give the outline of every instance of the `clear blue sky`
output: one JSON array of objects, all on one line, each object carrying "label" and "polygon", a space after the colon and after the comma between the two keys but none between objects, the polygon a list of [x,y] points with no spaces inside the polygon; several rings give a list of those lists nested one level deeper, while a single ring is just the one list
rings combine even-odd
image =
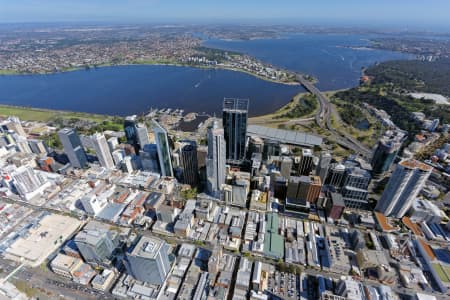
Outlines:
[{"label": "clear blue sky", "polygon": [[312,22],[319,23],[327,21],[327,24],[352,24],[374,25],[395,24],[404,26],[429,27],[443,26],[450,27],[450,0],[299,0],[0,0],[0,22],[47,22],[74,21],[135,22],[201,22],[248,21],[248,22],[265,20],[273,22],[292,22],[305,23]]}]

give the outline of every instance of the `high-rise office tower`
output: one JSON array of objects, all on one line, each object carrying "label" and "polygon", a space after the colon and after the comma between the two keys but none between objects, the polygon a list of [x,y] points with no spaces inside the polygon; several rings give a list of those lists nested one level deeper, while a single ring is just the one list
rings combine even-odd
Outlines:
[{"label": "high-rise office tower", "polygon": [[225,98],[223,104],[223,123],[226,145],[226,156],[227,160],[233,163],[240,163],[245,158],[246,148],[246,142],[247,124],[249,100],[247,99],[237,99]]},{"label": "high-rise office tower", "polygon": [[137,118],[136,114],[132,116],[127,116],[124,121],[124,128],[125,134],[127,141],[127,143],[133,145],[133,146],[138,145],[138,139],[136,127]]},{"label": "high-rise office tower", "polygon": [[107,140],[109,148],[111,153],[116,150],[116,149],[119,144],[119,142],[117,137],[111,137]]},{"label": "high-rise office tower", "polygon": [[296,204],[300,204],[306,202],[315,203],[319,197],[322,185],[320,177],[316,176],[302,176],[298,177],[292,175],[288,183],[287,196],[291,203]]},{"label": "high-rise office tower", "polygon": [[198,183],[199,174],[198,172],[197,149],[196,143],[192,141],[192,142],[187,143],[181,148],[180,153],[180,158],[182,171],[183,183],[188,184],[195,187]]},{"label": "high-rise office tower", "polygon": [[247,158],[250,158],[253,153],[260,153],[262,154],[264,150],[264,140],[257,136],[251,136],[249,140],[249,146]]},{"label": "high-rise office tower", "polygon": [[25,137],[14,134],[15,144],[16,142],[16,148],[19,152],[26,153],[30,154],[33,153],[28,141]]},{"label": "high-rise office tower", "polygon": [[110,263],[113,258],[115,251],[119,245],[119,234],[117,231],[111,230],[109,225],[95,221],[91,221],[75,236],[74,241],[85,261],[91,264],[100,265],[110,265]]},{"label": "high-rise office tower", "polygon": [[126,253],[124,260],[124,264],[128,273],[137,280],[139,281],[157,285],[160,285],[164,283],[171,267],[171,264],[169,258],[169,246],[165,241],[155,237],[143,236],[135,246]]},{"label": "high-rise office tower", "polygon": [[32,139],[28,141],[32,152],[39,155],[40,154],[46,154],[47,152],[47,148],[45,144],[42,140]]},{"label": "high-rise office tower", "polygon": [[313,168],[313,163],[314,157],[312,151],[309,149],[302,149],[302,155],[300,160],[299,169],[299,175],[303,175],[306,176],[310,175],[311,172]]},{"label": "high-rise office tower", "polygon": [[371,180],[371,176],[369,172],[357,166],[351,166],[349,165],[346,169],[343,184],[341,191],[346,207],[351,208],[363,209],[367,208],[368,202],[368,188]]},{"label": "high-rise office tower", "polygon": [[327,151],[321,151],[319,162],[316,168],[316,175],[320,177],[322,182],[325,182],[325,180],[327,177],[330,166],[330,165],[332,158],[331,154]]},{"label": "high-rise office tower", "polygon": [[290,177],[293,164],[293,160],[289,157],[282,157],[281,159],[280,168],[280,172],[283,177],[287,179],[291,178]]},{"label": "high-rise office tower", "polygon": [[388,171],[397,155],[406,136],[404,132],[399,130],[393,131],[387,131],[383,137],[379,140],[376,148],[373,155],[371,163],[372,167],[372,174],[376,177],[382,176],[386,171]]},{"label": "high-rise office tower", "polygon": [[158,153],[157,145],[155,144],[145,144],[139,153],[139,157],[140,157],[143,170],[152,172],[156,173],[160,173],[161,172],[159,164]]},{"label": "high-rise office tower", "polygon": [[226,161],[226,145],[224,137],[224,130],[220,128],[218,122],[214,121],[213,125],[208,129],[208,150],[206,162],[207,174],[207,188],[209,194],[215,197],[219,197],[221,188],[224,183],[225,185]]},{"label": "high-rise office tower", "polygon": [[425,184],[431,173],[433,168],[430,166],[416,160],[411,159],[409,160],[404,160],[398,164],[389,181],[381,197],[376,206],[376,210],[382,213],[386,216],[390,216],[399,218],[403,217],[410,207]]},{"label": "high-rise office tower", "polygon": [[104,135],[100,133],[96,133],[91,136],[92,144],[100,163],[100,165],[106,168],[111,169],[115,166],[107,141]]},{"label": "high-rise office tower", "polygon": [[128,155],[124,157],[121,163],[123,172],[132,173],[135,169],[133,165],[132,156]]},{"label": "high-rise office tower", "polygon": [[345,173],[346,168],[343,164],[337,163],[335,163],[331,165],[328,176],[327,177],[326,184],[332,186],[336,188],[340,188],[343,182],[343,180]]},{"label": "high-rise office tower", "polygon": [[150,142],[148,134],[148,130],[145,124],[144,124],[141,123],[136,125],[136,131],[138,143],[140,145],[140,149],[142,149],[146,144],[150,144]]},{"label": "high-rise office tower", "polygon": [[174,177],[172,164],[170,147],[167,132],[164,128],[160,126],[160,124],[153,120],[153,129],[155,137],[155,142],[157,146],[158,154],[162,176],[167,176]]},{"label": "high-rise office tower", "polygon": [[115,164],[117,166],[121,163],[126,155],[124,150],[122,149],[117,149],[112,152],[112,156]]},{"label": "high-rise office tower", "polygon": [[266,140],[264,141],[263,152],[263,160],[266,160],[270,158],[270,156],[279,156],[281,152],[281,149],[280,144],[278,141],[270,140]]},{"label": "high-rise office tower", "polygon": [[280,176],[277,176],[274,181],[274,197],[278,199],[282,203],[284,203],[286,198],[287,192],[287,181],[284,177]]},{"label": "high-rise office tower", "polygon": [[82,145],[79,137],[75,129],[67,128],[59,130],[58,135],[61,141],[65,152],[72,166],[76,168],[85,168],[87,165],[87,159],[86,154]]},{"label": "high-rise office tower", "polygon": [[127,143],[133,146],[137,155],[140,149],[142,149],[144,145],[151,143],[148,136],[148,130],[145,124],[139,123],[138,125],[137,115],[132,115],[134,116],[129,116],[125,118],[124,123],[124,127],[125,135],[127,139]]}]

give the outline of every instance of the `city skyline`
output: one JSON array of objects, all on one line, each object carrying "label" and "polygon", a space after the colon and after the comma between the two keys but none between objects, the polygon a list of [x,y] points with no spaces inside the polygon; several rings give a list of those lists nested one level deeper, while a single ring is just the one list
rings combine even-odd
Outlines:
[{"label": "city skyline", "polygon": [[399,2],[357,0],[278,1],[84,0],[0,1],[0,228],[0,299],[141,299],[145,300],[208,299],[267,300],[275,299],[366,300],[439,300],[450,296],[450,25],[450,4],[440,0]]},{"label": "city skyline", "polygon": [[311,2],[287,0],[282,3],[272,1],[231,1],[211,2],[202,0],[198,1],[182,1],[178,0],[164,1],[155,0],[149,1],[138,0],[128,1],[107,1],[100,0],[88,1],[50,0],[40,1],[39,5],[31,5],[31,1],[26,0],[10,1],[0,0],[0,23],[61,22],[107,22],[140,23],[159,23],[163,22],[178,23],[182,22],[207,23],[235,22],[256,23],[260,22],[310,24],[319,25],[334,25],[379,27],[392,26],[398,29],[437,29],[446,30],[450,29],[450,22],[446,14],[450,9],[450,3],[439,0],[428,1],[425,10],[423,1],[415,0],[409,1],[407,5],[385,0],[375,2],[371,1],[345,1],[345,3],[327,0]]}]

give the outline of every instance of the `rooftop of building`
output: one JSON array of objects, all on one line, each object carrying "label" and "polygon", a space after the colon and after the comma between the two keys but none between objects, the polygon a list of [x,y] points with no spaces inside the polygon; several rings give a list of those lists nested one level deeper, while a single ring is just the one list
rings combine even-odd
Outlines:
[{"label": "rooftop of building", "polygon": [[75,236],[74,240],[77,242],[82,242],[87,244],[96,245],[100,238],[107,234],[110,230],[111,226],[106,224],[95,221],[90,221],[92,222],[87,223],[85,227]]},{"label": "rooftop of building", "polygon": [[131,255],[136,256],[152,259],[154,259],[158,254],[163,246],[165,242],[159,238],[147,236],[143,236],[139,241],[134,247],[131,252]]},{"label": "rooftop of building", "polygon": [[388,220],[386,216],[385,217],[382,213],[376,212],[374,212],[375,216],[376,219],[381,229],[386,232],[389,232],[397,230],[397,228],[391,225]]},{"label": "rooftop of building", "polygon": [[423,233],[418,225],[418,224],[412,222],[410,218],[406,216],[405,215],[402,219],[403,224],[416,235],[419,236],[423,236]]},{"label": "rooftop of building", "polygon": [[69,217],[52,214],[51,215],[47,215],[40,220],[37,226],[30,228],[28,234],[25,236],[16,240],[6,251],[8,257],[15,260],[20,260],[24,259],[33,266],[39,265],[71,235],[78,229],[81,224],[79,220]]},{"label": "rooftop of building", "polygon": [[437,258],[431,246],[424,240],[419,238],[418,240],[425,252],[428,256],[431,261],[433,261]]},{"label": "rooftop of building", "polygon": [[245,112],[248,111],[249,103],[249,99],[226,98],[225,98],[224,97],[223,106],[223,110],[226,111],[231,111],[229,110],[237,111],[241,111]]},{"label": "rooftop of building", "polygon": [[73,267],[75,265],[79,263],[80,263],[81,260],[78,258],[71,256],[63,254],[59,254],[51,261],[51,265],[52,267],[61,268],[65,268],[69,269]]},{"label": "rooftop of building", "polygon": [[407,160],[403,160],[398,164],[406,168],[413,169],[419,169],[426,172],[431,172],[433,168],[433,167],[417,160],[413,159],[409,159]]},{"label": "rooftop of building", "polygon": [[248,125],[247,130],[247,135],[256,135],[264,139],[268,139],[277,141],[283,143],[293,145],[312,147],[321,145],[323,140],[321,137],[301,132],[271,128],[262,126],[254,125]]}]

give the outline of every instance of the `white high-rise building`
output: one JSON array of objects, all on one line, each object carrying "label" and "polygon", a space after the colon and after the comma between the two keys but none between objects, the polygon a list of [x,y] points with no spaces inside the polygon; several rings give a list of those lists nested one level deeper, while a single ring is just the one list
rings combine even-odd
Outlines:
[{"label": "white high-rise building", "polygon": [[51,184],[43,176],[28,166],[21,166],[11,173],[11,177],[13,181],[14,186],[19,194],[27,200],[32,198],[36,195],[44,191]]},{"label": "white high-rise building", "polygon": [[425,184],[431,173],[433,168],[430,166],[416,160],[411,159],[409,160],[404,160],[398,164],[389,181],[375,209],[386,216],[390,216],[400,218],[404,216],[415,200],[417,196]]},{"label": "white high-rise building", "polygon": [[122,162],[126,155],[124,150],[122,149],[117,149],[112,152],[112,156],[115,164],[117,166]]},{"label": "white high-rise building", "polygon": [[110,151],[111,152],[115,151],[115,150],[119,144],[118,138],[116,137],[111,137],[107,140]]},{"label": "white high-rise building", "polygon": [[29,153],[27,154],[33,153],[26,138],[22,136],[17,135],[15,140],[16,142],[16,147],[18,151],[24,153]]},{"label": "white high-rise building", "polygon": [[128,173],[132,173],[134,170],[132,162],[132,157],[130,156],[125,156],[123,160],[122,161],[122,166],[124,171]]},{"label": "white high-rise building", "polygon": [[207,185],[209,194],[215,197],[219,197],[221,188],[224,183],[225,185],[226,161],[226,145],[224,137],[224,131],[221,127],[220,129],[217,121],[215,121],[212,127],[208,129],[208,150],[206,163],[207,171]]},{"label": "white high-rise building", "polygon": [[137,138],[141,149],[146,145],[151,143],[150,142],[148,134],[148,130],[145,124],[139,123],[141,124],[137,124],[136,129]]},{"label": "white high-rise building", "polygon": [[321,151],[319,162],[316,168],[316,175],[320,177],[322,182],[326,182],[325,181],[327,177],[330,166],[330,165],[332,158],[331,154],[327,151]]},{"label": "white high-rise building", "polygon": [[115,167],[114,162],[106,139],[104,135],[99,133],[95,133],[95,134],[91,136],[93,147],[96,153],[100,163],[100,165],[106,168],[111,169]]}]

